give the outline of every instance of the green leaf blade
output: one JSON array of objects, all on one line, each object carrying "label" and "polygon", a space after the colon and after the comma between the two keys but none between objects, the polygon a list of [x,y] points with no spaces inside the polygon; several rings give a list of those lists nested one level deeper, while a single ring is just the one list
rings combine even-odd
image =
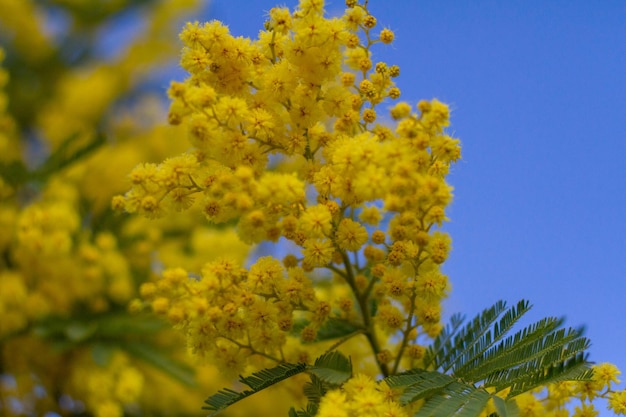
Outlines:
[{"label": "green leaf blade", "polygon": [[448,417],[455,416],[458,411],[462,409],[463,405],[467,402],[469,397],[476,389],[466,384],[455,382],[451,382],[441,393],[429,398],[413,417]]},{"label": "green leaf blade", "polygon": [[229,388],[225,388],[212,395],[205,400],[206,405],[201,408],[214,412],[210,416],[217,414],[231,405],[244,399],[258,392],[300,373],[305,372],[309,367],[303,363],[296,364],[284,363],[272,368],[265,369],[254,373],[247,377],[240,377],[240,382],[250,387],[252,389],[238,392]]},{"label": "green leaf blade", "polygon": [[495,408],[499,417],[519,417],[519,410],[515,401],[506,400],[500,397],[494,395],[492,397]]},{"label": "green leaf blade", "polygon": [[454,417],[479,417],[491,397],[491,395],[482,389],[478,389],[470,393],[465,403],[459,411]]},{"label": "green leaf blade", "polygon": [[442,391],[451,384],[455,383],[455,379],[448,375],[437,372],[425,372],[420,375],[420,381],[413,384],[407,387],[400,397],[400,404],[405,405],[421,399],[430,397]]},{"label": "green leaf blade", "polygon": [[136,342],[118,342],[117,345],[131,355],[148,363],[172,377],[188,386],[193,386],[196,384],[195,375],[193,368],[187,365],[173,360],[168,354],[158,347],[144,343]]},{"label": "green leaf blade", "polygon": [[314,365],[310,369],[310,371],[324,382],[337,386],[342,384],[348,380],[352,375],[352,364],[349,358],[337,351],[332,351],[317,358]]}]

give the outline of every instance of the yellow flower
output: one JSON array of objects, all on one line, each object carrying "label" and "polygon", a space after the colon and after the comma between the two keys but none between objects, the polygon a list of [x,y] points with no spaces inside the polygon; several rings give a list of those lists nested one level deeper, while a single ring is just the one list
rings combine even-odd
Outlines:
[{"label": "yellow flower", "polygon": [[379,306],[376,318],[387,330],[394,331],[402,327],[406,320],[405,314],[396,307],[390,304]]},{"label": "yellow flower", "polygon": [[609,402],[609,408],[615,412],[626,416],[626,389],[621,391],[615,392],[610,394],[608,404]]},{"label": "yellow flower", "polygon": [[340,222],[335,236],[337,244],[339,248],[351,251],[357,251],[368,241],[368,234],[365,228],[359,223],[347,218],[343,218]]},{"label": "yellow flower", "polygon": [[305,241],[303,253],[304,257],[303,264],[312,267],[326,266],[330,263],[335,250],[330,240],[326,239],[309,239]]},{"label": "yellow flower", "polygon": [[450,250],[450,237],[446,234],[439,232],[435,232],[432,236],[429,242],[429,246],[430,254],[432,261],[438,264],[443,263],[447,258],[448,254]]},{"label": "yellow flower", "polygon": [[348,30],[352,31],[356,31],[363,22],[366,16],[366,13],[364,9],[360,7],[354,7],[348,9],[344,15],[343,18],[344,21]]},{"label": "yellow flower", "polygon": [[363,222],[367,224],[375,226],[381,221],[382,215],[379,208],[375,206],[367,206],[362,209],[359,215],[359,219]]},{"label": "yellow flower", "polygon": [[593,377],[594,381],[595,381],[603,386],[610,388],[612,382],[617,383],[621,381],[616,377],[621,374],[620,370],[613,364],[609,363],[601,363],[593,367]]},{"label": "yellow flower", "polygon": [[291,14],[288,8],[282,7],[275,7],[270,10],[270,27],[279,33],[283,34],[287,32],[291,29],[292,23]]},{"label": "yellow flower", "polygon": [[249,286],[254,292],[264,294],[273,294],[276,290],[282,286],[282,282],[284,278],[284,268],[280,261],[271,257],[261,257],[255,264],[251,266],[247,281]]},{"label": "yellow flower", "polygon": [[120,402],[126,404],[131,403],[137,400],[143,388],[144,382],[143,375],[136,369],[128,366],[120,371],[115,389],[115,396]]},{"label": "yellow flower", "polygon": [[584,403],[580,405],[582,406],[577,406],[573,415],[573,417],[594,417],[598,416],[599,413],[592,404],[586,404]]},{"label": "yellow flower", "polygon": [[300,230],[311,238],[321,238],[330,234],[332,227],[332,216],[329,209],[326,205],[316,205],[308,207],[300,217],[299,222]]},{"label": "yellow flower", "polygon": [[278,311],[272,302],[258,300],[248,307],[247,315],[250,321],[249,325],[254,328],[260,329],[275,328],[277,323]]},{"label": "yellow flower", "polygon": [[350,417],[347,407],[345,393],[338,390],[333,390],[328,392],[322,397],[317,414],[318,417]]},{"label": "yellow flower", "polygon": [[380,41],[386,44],[392,43],[394,39],[395,36],[393,32],[389,29],[385,28],[380,33],[379,37]]},{"label": "yellow flower", "polygon": [[120,404],[116,402],[112,401],[107,401],[100,404],[95,407],[95,417],[119,417],[123,416],[123,410]]}]

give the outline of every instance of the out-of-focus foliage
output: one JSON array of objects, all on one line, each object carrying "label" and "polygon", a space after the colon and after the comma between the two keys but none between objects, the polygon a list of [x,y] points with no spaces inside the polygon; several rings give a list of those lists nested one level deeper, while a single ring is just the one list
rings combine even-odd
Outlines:
[{"label": "out-of-focus foliage", "polygon": [[92,415],[102,417],[130,415],[196,415],[207,388],[218,389],[220,376],[212,366],[195,363],[186,353],[185,344],[157,318],[129,312],[129,301],[138,295],[138,287],[166,266],[182,266],[198,270],[203,263],[226,254],[242,262],[251,249],[228,230],[211,228],[176,213],[158,222],[114,214],[109,207],[112,196],[128,188],[127,172],[141,161],[158,161],[187,147],[182,129],[166,125],[162,94],[153,74],[175,61],[181,47],[176,36],[184,18],[201,6],[197,0],[39,1],[0,0],[0,209],[0,415],[40,415],[51,411],[64,415]]}]

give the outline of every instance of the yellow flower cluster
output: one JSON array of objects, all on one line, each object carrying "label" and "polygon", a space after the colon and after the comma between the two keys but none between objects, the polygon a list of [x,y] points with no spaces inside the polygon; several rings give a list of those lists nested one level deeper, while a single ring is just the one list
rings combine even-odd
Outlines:
[{"label": "yellow flower cluster", "polygon": [[307,318],[310,323],[300,331],[302,339],[313,340],[317,331],[330,314],[330,305],[316,297],[311,281],[300,267],[286,268],[278,261],[270,257],[262,257],[247,271],[231,261],[224,259],[208,263],[202,269],[200,279],[191,279],[186,271],[180,268],[165,270],[161,279],[155,282],[144,283],[141,287],[141,294],[154,312],[167,318],[175,327],[183,330],[186,335],[189,349],[199,357],[216,361],[226,374],[235,376],[243,372],[253,354],[278,362],[301,360],[301,352],[288,346],[288,338],[294,330],[294,322],[299,318]]},{"label": "yellow flower cluster", "polygon": [[376,417],[380,416],[391,417],[404,417],[408,416],[405,409],[401,407],[399,403],[395,401],[393,392],[378,384],[369,376],[362,374],[357,374],[352,378],[339,390],[334,390],[329,392],[322,398],[317,415],[319,417]]},{"label": "yellow flower cluster", "polygon": [[[377,23],[364,4],[350,4],[342,17],[325,18],[322,0],[302,0],[295,11],[277,7],[270,11],[268,21],[256,40],[232,36],[222,22],[188,23],[180,35],[185,46],[180,64],[191,74],[185,82],[173,82],[169,90],[171,101],[169,123],[186,127],[193,149],[159,164],[140,164],[130,173],[131,190],[113,200],[113,207],[153,218],[189,208],[196,202],[208,220],[214,223],[236,222],[239,235],[244,242],[290,242],[291,252],[284,260],[286,271],[271,273],[264,268],[278,269],[278,261],[260,260],[247,272],[234,271],[233,279],[217,285],[214,273],[202,273],[198,282],[182,282],[167,286],[170,296],[160,290],[158,299],[147,297],[154,309],[182,320],[199,315],[196,303],[186,306],[175,303],[184,287],[210,286],[212,292],[203,292],[204,302],[220,310],[212,325],[211,336],[230,340],[230,349],[254,346],[254,336],[263,326],[251,334],[219,324],[227,313],[240,320],[253,314],[246,305],[263,309],[278,323],[288,323],[293,308],[304,301],[316,304],[299,290],[283,290],[296,280],[308,284],[313,276],[326,270],[352,290],[352,295],[330,300],[326,316],[350,320],[352,325],[366,333],[384,374],[418,362],[424,349],[414,343],[418,330],[432,337],[440,332],[441,302],[448,290],[447,278],[439,269],[450,251],[450,237],[436,230],[446,219],[445,209],[452,199],[451,188],[444,180],[451,164],[460,158],[459,141],[447,135],[449,108],[437,100],[419,102],[415,111],[406,102],[397,103],[390,111],[397,124],[395,129],[376,123],[381,102],[399,98],[400,92],[392,80],[400,74],[397,66],[372,61],[372,47],[378,43],[390,43],[395,35],[388,29],[377,29]],[[226,285],[235,285],[256,295],[245,300],[222,299]],[[299,334],[304,341],[314,340],[319,317]],[[258,269],[275,277],[269,287],[255,284]],[[204,338],[204,328],[187,335],[193,340]],[[318,306],[304,304],[305,310],[316,317]],[[269,346],[273,349],[281,344],[275,334]],[[205,344],[195,342],[195,350],[200,353]],[[232,311],[224,310],[226,303],[234,303]]]},{"label": "yellow flower cluster", "polygon": [[0,313],[4,319],[0,323],[0,337],[23,329],[33,320],[48,314],[67,316],[76,308],[86,308],[94,313],[108,310],[110,302],[122,307],[132,298],[135,287],[126,258],[120,253],[114,236],[105,232],[92,236],[80,232],[76,189],[71,185],[60,182],[51,182],[45,190],[42,200],[24,207],[20,212],[6,208],[2,212],[1,222],[8,227],[2,229],[7,232],[1,249],[10,254],[11,267],[0,272]]},{"label": "yellow flower cluster", "polygon": [[80,396],[83,400],[87,409],[92,410],[95,417],[123,417],[125,407],[136,405],[144,388],[144,377],[140,370],[131,364],[131,360],[128,356],[118,352],[109,362],[105,368],[94,363],[88,351],[82,358],[74,361],[74,369],[68,379],[70,390]]}]

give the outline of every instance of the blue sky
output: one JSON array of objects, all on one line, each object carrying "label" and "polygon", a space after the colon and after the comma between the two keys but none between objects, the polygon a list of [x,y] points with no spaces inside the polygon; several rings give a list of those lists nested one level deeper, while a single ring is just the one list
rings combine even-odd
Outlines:
[{"label": "blue sky", "polygon": [[[626,1],[394,1],[370,0],[370,9],[380,24],[396,31],[394,45],[376,49],[374,59],[401,66],[401,75],[397,80],[404,100],[414,103],[423,98],[438,98],[452,107],[452,132],[463,141],[463,158],[449,179],[455,189],[455,200],[449,211],[450,222],[446,227],[453,239],[453,253],[444,267],[454,287],[447,305],[448,313],[460,311],[472,316],[501,298],[512,304],[523,297],[533,303],[532,320],[547,316],[565,316],[570,326],[587,325],[587,335],[592,339],[591,360],[614,362],[626,373],[626,198]],[[269,1],[236,1],[214,0],[207,16],[224,21],[234,34],[255,37],[264,19],[264,13],[276,3]],[[343,1],[327,2],[328,12],[342,11]],[[297,1],[280,3],[293,8]]]}]

